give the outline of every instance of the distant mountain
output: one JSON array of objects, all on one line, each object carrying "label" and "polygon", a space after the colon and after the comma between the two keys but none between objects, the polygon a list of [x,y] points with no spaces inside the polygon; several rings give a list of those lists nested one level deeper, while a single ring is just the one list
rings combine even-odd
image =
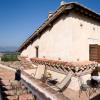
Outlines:
[{"label": "distant mountain", "polygon": [[18,47],[0,47],[0,52],[15,52],[16,51]]}]

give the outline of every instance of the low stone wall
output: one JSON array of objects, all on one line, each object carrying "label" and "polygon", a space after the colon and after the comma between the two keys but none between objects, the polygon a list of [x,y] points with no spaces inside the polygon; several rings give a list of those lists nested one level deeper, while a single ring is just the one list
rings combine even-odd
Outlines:
[{"label": "low stone wall", "polygon": [[[58,82],[60,82],[64,79],[66,75],[61,73],[59,73],[54,71],[48,70],[46,72],[47,74],[51,74],[51,78],[53,79],[57,79]],[[37,69],[27,69],[29,70],[24,70],[26,73],[34,77],[35,77],[34,74],[35,76],[36,70]],[[37,73],[41,73],[41,69],[40,71]],[[42,77],[44,73],[40,75],[42,76],[40,77]]]},{"label": "low stone wall", "polygon": [[82,82],[82,83],[86,84],[88,82],[86,81],[91,79],[91,77],[90,73],[85,75],[80,76],[82,80],[79,79],[79,77],[75,77],[75,76],[71,78],[71,82],[68,87],[70,89],[74,90],[75,91],[79,91],[80,90],[81,80]]},{"label": "low stone wall", "polygon": [[[61,94],[62,93],[57,92],[51,88],[49,87],[45,84],[38,80],[34,80],[33,78],[28,75],[27,74],[27,78],[26,75],[24,76],[23,74],[23,78],[26,82],[27,83],[31,85],[32,87],[31,86],[33,95],[37,96],[37,100],[70,100],[68,98]],[[26,73],[25,72],[25,74],[26,74]],[[30,80],[30,78],[31,78],[31,79]]]},{"label": "low stone wall", "polygon": [[[75,75],[71,78],[71,82],[68,87],[68,88],[74,90],[74,91],[78,91],[80,88],[81,83],[80,85],[80,83],[79,76],[75,76]],[[49,70],[45,71],[50,74],[51,74],[52,79],[57,79],[58,82],[60,82],[67,76],[64,74],[53,71]],[[89,81],[91,78],[91,76],[89,72],[87,73],[85,73],[80,76],[81,78],[83,83],[86,83],[88,79]],[[24,71],[30,75],[32,75],[32,73],[35,73],[35,69],[29,69],[31,70],[26,70]],[[41,75],[41,77],[42,77],[42,76]]]}]

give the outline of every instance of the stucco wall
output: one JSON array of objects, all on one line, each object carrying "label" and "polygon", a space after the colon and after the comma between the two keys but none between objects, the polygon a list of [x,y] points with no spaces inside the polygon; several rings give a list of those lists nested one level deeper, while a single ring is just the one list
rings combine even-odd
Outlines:
[{"label": "stucco wall", "polygon": [[46,70],[48,71],[46,72],[51,74],[51,78],[53,79],[57,79],[58,82],[61,82],[66,76],[67,75],[63,74],[53,71],[49,70]]},{"label": "stucco wall", "polygon": [[36,53],[35,46],[40,45],[38,43],[38,39],[35,41],[22,51],[21,56],[25,56],[30,58],[35,57],[36,57]]},{"label": "stucco wall", "polygon": [[72,28],[72,48],[73,46],[72,50],[73,50],[71,54],[72,54],[73,58],[72,60],[76,61],[77,60],[81,61],[88,60],[89,60],[89,44],[100,44],[100,24],[97,23],[97,22],[90,19],[85,18],[87,17],[80,16],[74,13],[71,13],[71,19],[73,27]]},{"label": "stucco wall", "polygon": [[89,60],[89,44],[100,44],[100,23],[99,26],[96,22],[86,18],[78,15],[74,13],[71,13],[67,16],[63,15],[52,27],[45,31],[43,35],[38,39],[27,47],[26,49],[22,51],[21,56],[26,56],[30,58],[35,57],[36,57],[36,53],[35,46],[39,46],[39,56],[40,58],[44,57],[50,59],[57,59],[58,61],[59,57],[61,60],[72,61],[78,61]]},{"label": "stucco wall", "polygon": [[70,51],[72,50],[70,50],[72,47],[71,48],[72,44],[72,33],[71,35],[72,31],[71,33],[72,30],[68,30],[71,29],[72,25],[71,24],[70,16],[64,16],[61,18],[57,20],[60,20],[56,22],[52,27],[45,31],[43,35],[38,39],[27,47],[27,48],[22,51],[21,56],[26,56],[30,58],[35,57],[36,57],[36,56],[35,52],[36,54],[35,46],[39,46],[39,56],[40,58],[45,57],[51,59],[57,59],[61,58],[63,60],[71,59]]}]

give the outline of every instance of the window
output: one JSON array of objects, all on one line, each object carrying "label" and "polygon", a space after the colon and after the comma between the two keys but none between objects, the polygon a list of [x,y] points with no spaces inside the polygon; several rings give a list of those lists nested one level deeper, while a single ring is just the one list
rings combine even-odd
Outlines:
[{"label": "window", "polygon": [[39,46],[35,46],[36,52],[36,56],[38,59],[39,53]]}]

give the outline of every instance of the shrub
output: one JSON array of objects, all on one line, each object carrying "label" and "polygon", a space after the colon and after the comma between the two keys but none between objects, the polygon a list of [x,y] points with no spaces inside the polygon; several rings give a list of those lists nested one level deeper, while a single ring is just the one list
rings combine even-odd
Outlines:
[{"label": "shrub", "polygon": [[17,61],[18,60],[17,55],[19,54],[15,53],[7,53],[9,54],[5,54],[1,57],[1,61],[6,61],[4,62],[9,61]]}]

